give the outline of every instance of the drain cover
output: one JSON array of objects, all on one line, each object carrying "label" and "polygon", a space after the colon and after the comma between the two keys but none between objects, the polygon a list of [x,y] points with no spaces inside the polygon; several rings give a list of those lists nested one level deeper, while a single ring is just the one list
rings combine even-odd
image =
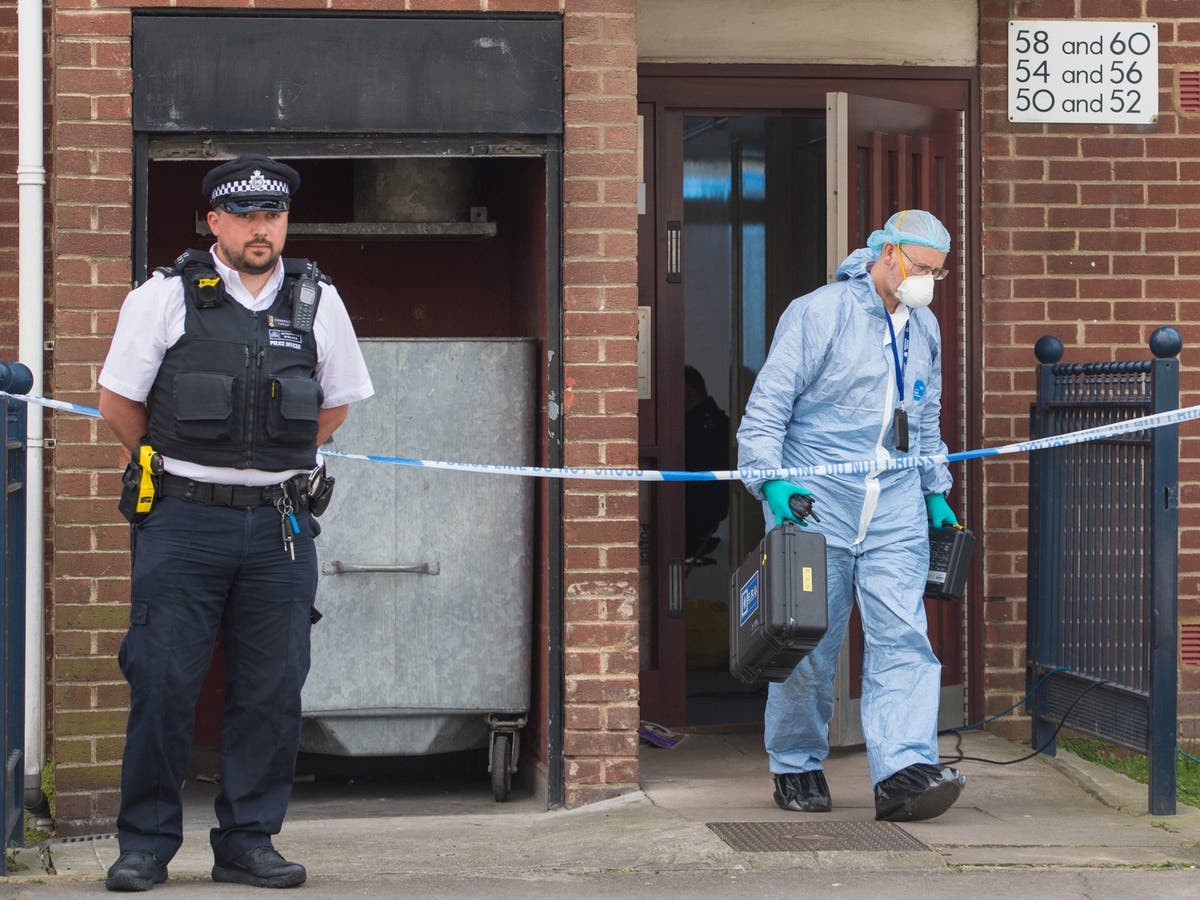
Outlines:
[{"label": "drain cover", "polygon": [[713,822],[706,825],[733,849],[740,852],[795,852],[823,850],[828,851],[930,851],[929,847],[892,823],[882,822],[838,822],[816,823],[786,822]]}]

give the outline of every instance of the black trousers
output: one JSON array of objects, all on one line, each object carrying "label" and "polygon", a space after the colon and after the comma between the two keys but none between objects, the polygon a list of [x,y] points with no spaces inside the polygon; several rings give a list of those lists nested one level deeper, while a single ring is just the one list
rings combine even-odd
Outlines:
[{"label": "black trousers", "polygon": [[191,750],[196,700],[211,661],[218,627],[223,629],[226,687],[220,742],[220,791],[214,806],[218,824],[209,835],[216,860],[225,862],[269,841],[281,828],[291,790],[300,733],[301,691],[310,663],[310,614],[316,591],[317,571],[313,519],[299,512],[294,562],[283,547],[280,513],[272,506],[236,509],[163,498],[137,527],[131,588],[131,623],[118,659],[132,690],[121,783],[121,807],[117,822],[120,850],[149,850],[164,864],[174,856],[182,841],[181,787]]}]

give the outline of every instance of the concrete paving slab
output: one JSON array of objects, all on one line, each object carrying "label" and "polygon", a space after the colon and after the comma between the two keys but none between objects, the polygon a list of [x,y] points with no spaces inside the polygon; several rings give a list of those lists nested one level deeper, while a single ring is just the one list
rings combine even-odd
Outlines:
[{"label": "concrete paving slab", "polygon": [[[960,749],[954,737],[943,737],[940,748],[944,758],[968,757],[951,763],[967,776],[967,785],[957,805],[936,820],[902,824],[905,830],[937,852],[945,863],[953,865],[1036,865],[1163,865],[1200,863],[1200,810],[1181,805],[1176,817],[1146,816],[1147,787],[1066,753],[1053,760],[1041,755],[1020,762],[1029,749],[986,732],[964,734]],[[773,787],[760,733],[720,735],[690,735],[673,749],[652,748],[641,755],[642,786],[650,800],[693,821],[781,821],[807,817],[854,821],[874,820],[874,804],[865,755],[861,750],[834,750],[824,766],[835,808],[828,814],[807,814],[778,810],[772,799]]]}]

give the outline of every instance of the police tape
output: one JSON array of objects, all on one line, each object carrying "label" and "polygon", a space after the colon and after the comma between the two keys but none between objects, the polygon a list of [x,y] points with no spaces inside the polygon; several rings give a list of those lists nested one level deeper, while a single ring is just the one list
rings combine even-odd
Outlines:
[{"label": "police tape", "polygon": [[[525,478],[549,478],[594,481],[743,481],[756,482],[789,478],[812,478],[823,475],[866,475],[903,469],[914,469],[987,457],[1046,450],[1165,427],[1200,418],[1200,406],[1175,409],[1061,434],[998,446],[931,456],[894,456],[876,460],[863,460],[769,469],[731,469],[724,472],[686,472],[668,469],[578,468],[554,468],[542,466],[501,466],[492,463],[458,462],[372,454],[353,454],[340,450],[319,449],[320,455],[341,460],[357,460],[426,469],[445,469],[451,472],[472,472],[494,475],[519,475]],[[101,410],[74,403],[0,391],[0,396],[99,419]]]},{"label": "police tape", "polygon": [[[993,456],[1034,452],[1146,431],[1200,418],[1199,405],[1129,419],[1072,432],[993,447],[937,455],[893,457],[783,468],[750,468],[722,471],[649,470],[622,468],[560,468],[456,462],[347,452],[322,448],[318,451],[322,457],[364,461],[418,468],[528,477],[581,480],[677,482],[739,481],[755,483],[773,479],[806,478],[835,475],[863,475],[946,464]],[[63,401],[0,391],[0,396],[97,418],[101,415],[97,409]]]}]

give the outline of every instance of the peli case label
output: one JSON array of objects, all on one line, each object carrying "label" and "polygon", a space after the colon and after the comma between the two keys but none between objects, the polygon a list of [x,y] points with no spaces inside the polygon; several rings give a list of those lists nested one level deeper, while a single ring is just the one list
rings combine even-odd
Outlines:
[{"label": "peli case label", "polygon": [[739,625],[744,625],[759,608],[759,575],[756,571],[740,590],[739,609]]}]

